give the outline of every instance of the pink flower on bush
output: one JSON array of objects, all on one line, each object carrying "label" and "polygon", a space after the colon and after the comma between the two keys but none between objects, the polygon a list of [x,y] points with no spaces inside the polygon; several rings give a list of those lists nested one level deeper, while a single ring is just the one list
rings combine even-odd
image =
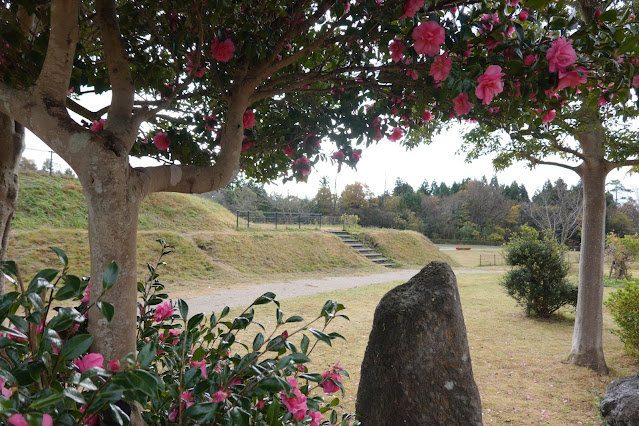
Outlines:
[{"label": "pink flower on bush", "polygon": [[160,322],[174,314],[175,312],[171,307],[171,306],[170,302],[164,302],[156,307],[153,319],[156,322]]},{"label": "pink flower on bush", "polygon": [[91,368],[98,367],[103,367],[104,360],[103,355],[96,353],[89,353],[81,358],[77,358],[72,362],[77,366],[80,373],[82,373],[87,370]]},{"label": "pink flower on bush", "polygon": [[7,418],[8,423],[15,426],[29,426],[28,422],[26,420],[22,414],[16,413],[17,414],[13,414]]},{"label": "pink flower on bush", "polygon": [[356,163],[357,162],[360,160],[362,151],[357,149],[354,149],[351,156],[351,160]]},{"label": "pink flower on bush", "polygon": [[204,360],[198,361],[192,361],[191,364],[193,366],[200,367],[201,371],[201,376],[203,379],[207,377],[207,373],[206,360],[202,359]]},{"label": "pink flower on bush", "polygon": [[469,100],[467,93],[461,93],[453,99],[454,110],[457,116],[465,115],[469,113],[472,108],[472,105]]},{"label": "pink flower on bush", "polygon": [[639,86],[639,74],[633,76],[632,82],[632,86],[636,88],[638,88]]},{"label": "pink flower on bush", "polygon": [[399,62],[404,56],[403,51],[405,48],[404,44],[396,38],[391,43],[389,47],[389,51],[391,52],[391,57],[394,62]]},{"label": "pink flower on bush", "polygon": [[522,22],[525,22],[528,18],[529,14],[526,10],[522,10],[519,14],[518,16],[518,20]]},{"label": "pink flower on bush", "polygon": [[345,159],[345,155],[344,153],[340,151],[335,151],[331,156],[331,158],[341,162],[342,161]]},{"label": "pink flower on bush", "polygon": [[255,114],[253,110],[248,110],[244,112],[243,119],[243,126],[245,129],[249,129],[255,126],[256,123]]},{"label": "pink flower on bush", "polygon": [[322,374],[323,380],[320,385],[325,393],[328,394],[334,393],[339,391],[341,389],[337,383],[342,384],[342,380],[341,376],[337,371],[333,370],[329,370]]},{"label": "pink flower on bush", "polygon": [[576,53],[572,45],[572,40],[567,41],[565,37],[562,37],[552,42],[551,46],[546,53],[546,58],[549,62],[549,71],[552,72],[565,71],[566,68],[575,63],[576,59]]},{"label": "pink flower on bush", "polygon": [[577,67],[576,69],[571,71],[565,72],[559,71],[559,80],[558,85],[556,90],[558,91],[563,89],[567,87],[575,88],[582,84],[587,83],[587,76],[586,69],[582,67]]},{"label": "pink flower on bush", "polygon": [[244,142],[241,147],[241,152],[244,152],[248,150],[252,147],[254,143],[251,141],[247,141],[249,142]]},{"label": "pink flower on bush", "polygon": [[420,24],[414,29],[411,35],[415,41],[414,48],[417,53],[421,54],[425,54],[432,57],[438,55],[441,47],[445,40],[445,30],[440,25],[433,21],[428,21]]},{"label": "pink flower on bush", "polygon": [[536,59],[531,53],[524,58],[524,65],[527,66],[532,66]]},{"label": "pink flower on bush", "polygon": [[4,386],[5,382],[6,381],[2,378],[0,378],[0,393],[6,398],[10,398],[12,395],[12,391]]},{"label": "pink flower on bush", "polygon": [[83,297],[80,301],[82,303],[88,304],[90,300],[90,284],[88,284],[85,290],[85,293]]},{"label": "pink flower on bush", "polygon": [[414,17],[415,13],[419,11],[424,5],[424,0],[407,0],[405,4],[404,5],[404,13],[403,17]]},{"label": "pink flower on bush", "polygon": [[305,417],[307,409],[307,398],[297,387],[297,379],[293,377],[288,379],[289,384],[293,387],[290,396],[287,396],[285,392],[281,391],[281,398],[282,402],[286,407],[289,412],[299,421],[300,421]]},{"label": "pink flower on bush", "polygon": [[220,389],[220,390],[213,394],[212,396],[213,402],[218,403],[222,402],[227,399],[231,392],[225,392]]},{"label": "pink flower on bush", "polygon": [[542,120],[543,124],[547,124],[552,121],[553,121],[556,116],[556,111],[553,109],[549,111],[542,117]]},{"label": "pink flower on bush", "polygon": [[53,426],[53,422],[52,417],[48,414],[44,413],[46,414],[43,414],[42,423],[41,425],[44,426]]},{"label": "pink flower on bush", "polygon": [[309,410],[308,414],[310,415],[311,421],[310,426],[319,426],[321,421],[322,421],[322,416],[320,412]]},{"label": "pink flower on bush", "polygon": [[295,152],[293,148],[290,146],[288,146],[283,149],[284,154],[290,157],[294,156]]},{"label": "pink flower on bush", "polygon": [[177,339],[172,338],[175,336],[179,336],[181,333],[181,331],[177,329],[172,329],[168,330],[166,337],[162,331],[159,335],[160,342],[161,341],[165,341],[173,340],[172,344],[175,346],[177,343]]},{"label": "pink flower on bush", "polygon": [[478,99],[482,99],[485,106],[492,101],[493,97],[503,91],[504,84],[502,78],[505,74],[501,72],[501,67],[496,65],[490,65],[482,76],[478,77],[478,86],[476,87],[475,94]]},{"label": "pink flower on bush", "polygon": [[430,68],[429,75],[432,76],[435,82],[443,81],[447,79],[450,73],[452,66],[452,60],[449,58],[447,52],[446,54],[436,56],[433,63]]},{"label": "pink flower on bush", "polygon": [[188,61],[185,67],[188,74],[189,75],[193,75],[198,78],[200,78],[204,75],[205,71],[205,68],[200,64],[197,69],[196,71],[195,67],[195,63],[193,59],[194,54],[191,53],[187,54],[188,60]]},{"label": "pink flower on bush", "polygon": [[433,116],[431,112],[432,111],[426,110],[421,118],[426,121],[431,121],[433,117]]},{"label": "pink flower on bush", "polygon": [[167,133],[165,132],[157,132],[153,139],[153,142],[157,149],[163,151],[167,149],[170,145],[171,141]]},{"label": "pink flower on bush", "polygon": [[90,129],[91,131],[96,132],[100,132],[103,130],[105,122],[105,119],[101,119],[99,120],[93,121],[91,126]]},{"label": "pink flower on bush", "polygon": [[219,40],[216,36],[211,46],[211,52],[214,59],[220,62],[227,62],[234,56],[235,48],[234,44],[231,39],[227,39],[221,42]]},{"label": "pink flower on bush", "polygon": [[400,127],[395,127],[393,130],[393,131],[389,137],[389,139],[391,142],[395,142],[399,140],[404,136],[404,132],[403,131]]}]

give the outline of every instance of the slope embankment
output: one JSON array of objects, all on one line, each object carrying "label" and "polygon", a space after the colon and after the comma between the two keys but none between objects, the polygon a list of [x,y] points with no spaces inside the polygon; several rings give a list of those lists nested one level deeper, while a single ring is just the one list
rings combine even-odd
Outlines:
[{"label": "slope embankment", "polygon": [[[197,196],[165,193],[155,194],[144,201],[141,208],[137,238],[138,248],[138,272],[141,280],[148,274],[147,263],[156,264],[160,250],[159,240],[164,240],[176,248],[174,252],[163,259],[167,264],[159,267],[160,279],[171,293],[179,293],[186,296],[262,282],[286,281],[296,279],[378,273],[383,272],[384,268],[373,264],[349,248],[334,236],[315,228],[279,230],[263,228],[235,230],[235,215],[218,204]],[[55,267],[58,263],[57,256],[47,248],[58,247],[66,252],[70,260],[71,272],[79,276],[89,275],[89,248],[87,232],[87,212],[80,184],[76,179],[24,173],[20,177],[20,194],[9,247],[9,258],[17,261],[26,277],[45,267]],[[374,241],[380,251],[399,262],[403,267],[419,268],[432,260],[447,260],[428,239],[417,233],[406,231],[364,229],[358,232]]]}]

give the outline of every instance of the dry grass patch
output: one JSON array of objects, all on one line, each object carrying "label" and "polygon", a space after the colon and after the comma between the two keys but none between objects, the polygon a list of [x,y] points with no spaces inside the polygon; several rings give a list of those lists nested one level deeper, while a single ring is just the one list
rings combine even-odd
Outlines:
[{"label": "dry grass patch", "polygon": [[[523,425],[543,424],[558,425],[598,424],[597,399],[611,380],[636,373],[639,364],[622,354],[622,345],[618,338],[610,333],[612,323],[609,313],[605,313],[604,347],[611,374],[607,377],[601,377],[587,369],[573,366],[565,363],[570,348],[573,326],[571,314],[565,311],[563,320],[541,321],[523,317],[523,312],[498,284],[499,274],[470,274],[458,276],[458,282],[464,312],[475,377],[481,393],[485,423]],[[337,322],[331,331],[337,331],[347,337],[347,342],[336,341],[332,349],[320,343],[313,355],[312,371],[322,371],[338,361],[351,373],[351,379],[345,379],[346,397],[342,402],[344,411],[353,412],[359,378],[359,370],[372,324],[374,310],[384,293],[400,283],[391,283],[299,298],[282,301],[282,308],[286,315],[299,314],[310,320],[328,298],[339,301],[347,306],[346,313],[352,320]],[[274,323],[274,307],[262,308],[269,321],[261,314],[255,318],[266,324],[268,331]]]}]

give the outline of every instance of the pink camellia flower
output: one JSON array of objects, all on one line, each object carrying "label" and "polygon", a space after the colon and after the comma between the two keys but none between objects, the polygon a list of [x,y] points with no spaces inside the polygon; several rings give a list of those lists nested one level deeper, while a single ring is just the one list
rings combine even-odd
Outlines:
[{"label": "pink camellia flower", "polygon": [[600,17],[602,13],[601,9],[597,9],[595,12],[594,17],[595,19],[599,19],[599,17]]},{"label": "pink camellia flower", "polygon": [[524,65],[527,66],[532,66],[536,59],[531,53],[524,58]]},{"label": "pink camellia flower", "polygon": [[522,10],[519,14],[518,16],[518,20],[522,22],[525,22],[528,18],[529,14],[526,10]]},{"label": "pink camellia flower", "polygon": [[587,70],[582,67],[576,67],[576,69],[571,71],[565,72],[559,71],[559,80],[558,85],[556,91],[562,90],[567,87],[575,88],[582,84],[587,83]]},{"label": "pink camellia flower", "polygon": [[245,129],[249,129],[255,126],[256,123],[255,114],[253,110],[248,110],[244,112],[243,119],[243,126]]},{"label": "pink camellia flower", "polygon": [[360,160],[362,151],[357,149],[354,149],[351,156],[351,160],[356,163],[357,162]]},{"label": "pink camellia flower", "polygon": [[546,58],[549,62],[549,71],[552,72],[565,71],[566,68],[575,63],[576,59],[576,53],[572,45],[572,40],[567,41],[565,37],[562,37],[552,42],[551,46],[546,53]]},{"label": "pink camellia flower", "polygon": [[638,86],[639,88],[639,74],[635,75],[634,74],[632,81],[632,86],[637,88]]},{"label": "pink camellia flower", "polygon": [[414,29],[411,35],[415,41],[414,48],[417,53],[421,54],[425,54],[432,57],[439,54],[441,46],[445,40],[445,30],[440,25],[433,21],[428,21],[420,24]]},{"label": "pink camellia flower", "polygon": [[170,422],[175,422],[179,413],[178,409],[176,408],[175,407],[171,413],[168,418]]},{"label": "pink camellia flower", "polygon": [[164,336],[164,333],[160,332],[159,337],[160,341],[167,341],[172,340],[172,344],[175,346],[177,344],[178,340],[172,337],[177,336],[181,335],[181,331],[177,329],[169,329],[166,336]]},{"label": "pink camellia flower", "polygon": [[171,141],[167,133],[165,132],[159,132],[153,137],[153,142],[157,149],[161,151],[167,150],[171,143]]},{"label": "pink camellia flower", "polygon": [[251,141],[246,142],[242,143],[241,150],[241,152],[244,152],[248,150],[252,147],[254,143]]},{"label": "pink camellia flower", "polygon": [[103,367],[104,361],[103,355],[96,353],[89,353],[81,358],[77,358],[72,362],[77,366],[80,373],[82,373],[87,370],[91,368],[98,367]]},{"label": "pink camellia flower", "polygon": [[188,61],[185,67],[185,68],[188,74],[189,75],[193,75],[198,78],[201,78],[204,74],[206,69],[200,64],[197,69],[196,71],[195,67],[195,63],[193,59],[194,54],[191,53],[187,54],[188,60]]},{"label": "pink camellia flower", "polygon": [[469,113],[472,108],[472,103],[470,103],[467,93],[461,93],[453,99],[454,109],[457,116],[465,115]]},{"label": "pink camellia flower", "polygon": [[431,121],[433,117],[433,116],[431,112],[432,111],[426,110],[421,118],[426,121]]},{"label": "pink camellia flower", "polygon": [[404,135],[404,134],[403,130],[399,127],[395,127],[393,130],[392,134],[388,137],[391,142],[395,142],[401,139]]},{"label": "pink camellia flower", "polygon": [[43,414],[42,422],[41,426],[53,426],[53,422],[52,417],[48,414],[44,413],[46,414]]},{"label": "pink camellia flower", "polygon": [[344,153],[340,151],[335,151],[331,156],[331,158],[337,160],[341,162],[341,161],[345,159],[345,155]]},{"label": "pink camellia flower", "polygon": [[405,4],[404,5],[404,13],[403,17],[414,17],[415,13],[421,9],[424,5],[424,0],[407,0]]},{"label": "pink camellia flower", "polygon": [[88,304],[90,300],[90,284],[88,284],[85,290],[85,293],[83,297],[80,301],[82,303]]},{"label": "pink camellia flower", "polygon": [[257,404],[257,408],[260,409],[264,408],[265,404],[264,400],[259,400]]},{"label": "pink camellia flower", "polygon": [[496,65],[490,65],[482,76],[478,77],[478,86],[476,87],[475,94],[478,98],[483,100],[482,104],[487,105],[492,101],[493,97],[503,91],[504,84],[502,78],[505,74],[501,72],[501,67]]},{"label": "pink camellia flower", "polygon": [[542,120],[543,124],[547,124],[552,121],[553,121],[556,116],[556,110],[553,109],[549,111],[542,117]]},{"label": "pink camellia flower", "polygon": [[450,73],[452,66],[452,60],[448,57],[448,53],[444,53],[446,54],[436,56],[433,63],[430,68],[429,75],[432,76],[435,82],[443,81],[447,79]]},{"label": "pink camellia flower", "polygon": [[212,395],[213,402],[218,403],[225,401],[231,393],[232,392],[228,392],[222,391],[221,389]]},{"label": "pink camellia flower", "polygon": [[174,314],[175,312],[172,308],[170,302],[164,302],[156,307],[153,319],[156,322],[160,322]]},{"label": "pink camellia flower", "polygon": [[234,44],[231,39],[227,39],[221,42],[219,40],[216,36],[211,46],[211,52],[214,59],[220,62],[227,62],[234,56],[235,48]]},{"label": "pink camellia flower", "polygon": [[319,426],[321,421],[322,421],[322,416],[320,412],[309,410],[308,414],[310,415],[311,421],[310,426]]},{"label": "pink camellia flower", "polygon": [[328,394],[334,393],[339,391],[340,389],[339,385],[336,383],[343,384],[341,376],[337,371],[333,370],[329,370],[322,374],[323,380],[320,385],[325,393]]},{"label": "pink camellia flower", "polygon": [[4,386],[5,382],[6,381],[2,378],[0,378],[0,393],[6,398],[10,398],[12,395],[12,391]]},{"label": "pink camellia flower", "polygon": [[108,367],[112,372],[116,372],[119,371],[120,367],[120,362],[117,358],[112,360],[108,363]]},{"label": "pink camellia flower", "polygon": [[101,119],[99,120],[93,121],[91,126],[90,129],[91,131],[96,132],[100,132],[102,131],[104,127],[105,119]]},{"label": "pink camellia flower", "polygon": [[13,414],[7,418],[8,423],[15,426],[29,426],[28,422],[26,420],[22,414],[16,413],[17,414]]},{"label": "pink camellia flower", "polygon": [[192,361],[191,364],[193,366],[200,367],[201,373],[201,377],[206,379],[207,375],[206,360],[202,359],[204,360],[198,361]]},{"label": "pink camellia flower", "polygon": [[399,62],[404,56],[403,51],[405,48],[404,44],[396,38],[391,43],[389,47],[389,51],[391,52],[391,59],[395,62]]},{"label": "pink camellia flower", "polygon": [[608,102],[605,98],[604,96],[600,96],[597,102],[598,106],[602,107],[606,106]]},{"label": "pink camellia flower", "polygon": [[281,392],[281,398],[282,402],[286,407],[289,412],[299,421],[300,421],[305,417],[307,409],[307,398],[297,387],[297,379],[293,377],[288,379],[289,384],[293,387],[291,393],[288,397],[284,391]]},{"label": "pink camellia flower", "polygon": [[418,74],[413,70],[407,70],[406,73],[406,75],[410,77],[414,80],[417,80],[418,78]]},{"label": "pink camellia flower", "polygon": [[283,149],[284,154],[290,157],[294,156],[295,152],[293,148],[290,146],[288,146]]}]

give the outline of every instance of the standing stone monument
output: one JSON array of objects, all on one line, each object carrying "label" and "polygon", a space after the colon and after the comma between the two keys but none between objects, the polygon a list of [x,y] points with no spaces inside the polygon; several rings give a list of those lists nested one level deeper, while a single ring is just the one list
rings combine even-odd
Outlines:
[{"label": "standing stone monument", "polygon": [[455,277],[450,267],[444,262],[431,262],[406,283],[391,290],[383,297],[376,309],[372,329],[362,365],[356,407],[356,412],[364,426],[387,426],[410,425],[418,426],[447,425],[482,425],[481,401],[478,389],[474,380],[461,305]]}]

